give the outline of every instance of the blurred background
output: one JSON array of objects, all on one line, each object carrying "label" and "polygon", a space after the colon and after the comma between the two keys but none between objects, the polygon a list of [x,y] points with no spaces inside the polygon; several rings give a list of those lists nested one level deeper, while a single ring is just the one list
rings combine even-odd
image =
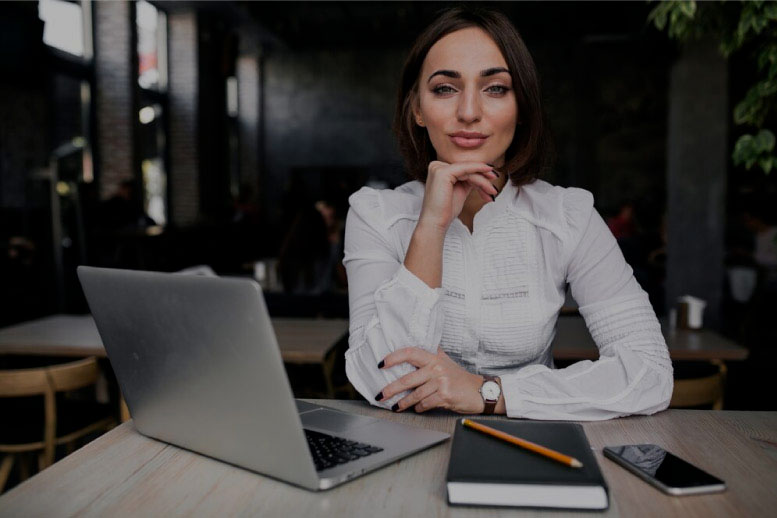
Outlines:
[{"label": "blurred background", "polygon": [[[364,185],[391,188],[407,180],[390,130],[400,69],[414,37],[450,2],[209,2],[40,0],[0,4],[0,327],[58,313],[88,312],[75,272],[77,264],[168,271],[206,265],[219,275],[251,276],[262,282],[273,317],[348,318],[347,284],[342,266],[342,236],[349,195]],[[772,167],[777,44],[772,35],[777,14],[768,3],[514,2],[491,4],[512,19],[536,60],[556,148],[556,162],[546,181],[589,189],[660,317],[667,317],[682,294],[706,300],[703,326],[749,349],[747,360],[729,363],[726,408],[774,409],[772,372],[777,356],[777,183]]]}]

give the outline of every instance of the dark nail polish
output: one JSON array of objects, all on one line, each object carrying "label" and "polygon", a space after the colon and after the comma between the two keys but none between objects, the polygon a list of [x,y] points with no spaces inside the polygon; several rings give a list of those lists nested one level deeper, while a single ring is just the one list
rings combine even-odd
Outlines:
[{"label": "dark nail polish", "polygon": [[392,406],[391,410],[394,412],[397,412],[399,409],[399,405],[400,404],[396,403]]},{"label": "dark nail polish", "polygon": [[497,175],[498,178],[500,176],[498,171],[494,170],[492,170],[493,173]]},{"label": "dark nail polish", "polygon": [[384,398],[383,393],[382,391],[375,396],[375,400],[378,401],[382,400]]},{"label": "dark nail polish", "polygon": [[496,195],[495,197],[495,195],[491,195],[493,201],[495,202]]},{"label": "dark nail polish", "polygon": [[385,363],[384,359],[383,361],[382,359],[378,364],[378,368],[381,369],[384,367]]}]

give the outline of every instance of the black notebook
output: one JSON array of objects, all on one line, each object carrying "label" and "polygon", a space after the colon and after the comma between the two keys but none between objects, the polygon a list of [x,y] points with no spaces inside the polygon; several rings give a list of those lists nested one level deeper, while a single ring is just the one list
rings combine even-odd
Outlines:
[{"label": "black notebook", "polygon": [[570,423],[482,420],[477,422],[579,459],[583,464],[583,468],[572,468],[551,459],[464,426],[459,419],[454,435],[447,477],[448,500],[452,504],[600,510],[606,510],[609,504],[608,489],[581,425]]}]

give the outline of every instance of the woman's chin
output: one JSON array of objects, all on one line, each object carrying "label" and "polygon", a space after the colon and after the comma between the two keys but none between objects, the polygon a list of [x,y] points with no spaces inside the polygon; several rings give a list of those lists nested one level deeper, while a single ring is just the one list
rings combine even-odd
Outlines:
[{"label": "woman's chin", "polygon": [[494,164],[496,160],[494,157],[494,153],[485,152],[484,150],[473,150],[469,151],[465,150],[455,150],[454,152],[447,153],[444,158],[441,154],[438,158],[438,160],[449,163],[472,162],[480,162],[490,164]]}]

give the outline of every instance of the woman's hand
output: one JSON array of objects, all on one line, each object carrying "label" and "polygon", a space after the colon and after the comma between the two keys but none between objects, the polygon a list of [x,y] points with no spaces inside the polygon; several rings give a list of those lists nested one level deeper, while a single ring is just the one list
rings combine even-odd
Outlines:
[{"label": "woman's hand", "polygon": [[474,187],[485,201],[491,201],[498,191],[489,180],[499,176],[489,164],[475,162],[462,162],[451,164],[439,161],[432,161],[429,165],[422,208],[419,221],[446,230],[453,220],[460,214],[466,199]]},{"label": "woman's hand", "polygon": [[459,413],[472,414],[483,413],[485,405],[479,390],[483,382],[483,377],[469,372],[458,365],[439,347],[435,355],[415,346],[394,351],[384,358],[382,368],[388,368],[406,362],[416,367],[415,371],[387,385],[379,395],[379,400],[387,399],[406,390],[413,391],[397,403],[391,410],[401,411],[414,406],[417,413],[436,408],[445,408]]}]

